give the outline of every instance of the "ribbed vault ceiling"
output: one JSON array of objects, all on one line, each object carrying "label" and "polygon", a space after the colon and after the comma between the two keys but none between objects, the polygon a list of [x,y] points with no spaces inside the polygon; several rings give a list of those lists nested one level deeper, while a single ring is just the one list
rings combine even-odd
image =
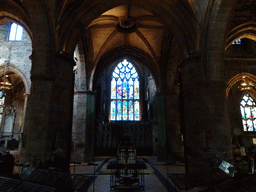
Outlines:
[{"label": "ribbed vault ceiling", "polygon": [[135,47],[149,54],[155,60],[159,59],[160,54],[164,28],[162,24],[150,13],[143,9],[133,5],[127,4],[112,9],[104,13],[90,24],[87,29],[89,32],[91,37],[92,55],[92,59],[95,63],[101,56],[109,51],[121,46],[130,46]]}]

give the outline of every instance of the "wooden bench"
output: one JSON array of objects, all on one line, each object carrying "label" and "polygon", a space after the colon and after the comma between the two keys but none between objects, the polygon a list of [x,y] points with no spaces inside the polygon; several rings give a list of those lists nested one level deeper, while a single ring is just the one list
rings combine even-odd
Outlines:
[{"label": "wooden bench", "polygon": [[38,192],[55,192],[56,190],[56,188],[47,186],[40,185],[35,183],[32,183],[24,181],[25,182],[22,182],[16,187],[12,190],[9,192],[31,192],[29,191]]},{"label": "wooden bench", "polygon": [[211,171],[194,172],[183,174],[181,174],[169,175],[170,180],[174,183],[175,187],[176,187],[180,190],[185,190],[200,186],[211,185],[219,182],[224,181],[232,177],[221,170],[219,169],[215,169],[217,170]]},{"label": "wooden bench", "polygon": [[0,176],[0,192],[6,192],[11,190],[15,188],[20,182],[21,181],[5,177]]},{"label": "wooden bench", "polygon": [[201,191],[202,192],[217,192],[215,191],[222,192],[255,192],[256,190],[256,177],[254,176],[250,176],[252,177],[245,178],[240,180],[240,179],[238,180],[234,178],[230,179],[219,184],[217,184]]},{"label": "wooden bench", "polygon": [[42,169],[38,169],[31,173],[31,174],[24,176],[24,180],[28,182],[44,186],[54,187],[58,191],[75,191],[73,190],[82,191],[87,191],[94,180],[95,180],[96,176],[80,175],[72,175],[68,173],[57,171],[51,171]]},{"label": "wooden bench", "polygon": [[65,185],[65,188],[74,190],[79,191],[87,191],[92,183],[93,183],[96,177],[95,176],[79,175],[72,175],[72,176],[71,180],[66,184],[68,185]]}]

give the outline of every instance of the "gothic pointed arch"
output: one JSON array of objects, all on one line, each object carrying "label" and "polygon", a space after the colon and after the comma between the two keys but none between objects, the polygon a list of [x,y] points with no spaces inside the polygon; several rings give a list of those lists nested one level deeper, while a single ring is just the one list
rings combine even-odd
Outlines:
[{"label": "gothic pointed arch", "polygon": [[28,94],[30,93],[30,86],[29,81],[20,69],[15,66],[11,64],[8,64],[8,67],[7,64],[5,64],[0,66],[0,77],[1,77],[5,74],[14,73],[20,78],[21,78],[22,81],[24,85],[25,89],[25,93]]},{"label": "gothic pointed arch", "polygon": [[136,47],[126,46],[122,46],[108,52],[109,53],[104,54],[97,64],[97,65],[91,78],[92,85],[95,85],[96,81],[102,72],[106,68],[106,64],[109,64],[115,62],[120,62],[125,58],[136,63],[142,63],[149,69],[153,76],[157,87],[160,87],[161,80],[160,79],[159,73],[157,68],[157,64],[155,63],[154,62],[150,55],[149,55],[141,50],[137,49]]},{"label": "gothic pointed arch", "polygon": [[138,73],[136,69],[132,63],[125,59],[118,63],[114,68],[112,72],[111,78],[110,95],[110,121],[139,121],[141,117],[140,114],[140,81]]}]

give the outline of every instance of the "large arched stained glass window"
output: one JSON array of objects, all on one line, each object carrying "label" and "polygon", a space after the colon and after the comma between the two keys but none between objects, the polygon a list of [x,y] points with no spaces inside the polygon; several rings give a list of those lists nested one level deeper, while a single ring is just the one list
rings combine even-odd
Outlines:
[{"label": "large arched stained glass window", "polygon": [[242,101],[241,99],[240,107],[242,118],[243,128],[245,132],[256,132],[256,104],[253,98],[247,93],[246,92],[243,96]]},{"label": "large arched stained glass window", "polygon": [[124,60],[118,64],[115,68],[112,74],[111,81],[111,93],[110,116],[110,120],[113,121],[139,121],[140,119],[139,91],[139,77],[137,72],[135,68],[131,63],[126,60]]}]

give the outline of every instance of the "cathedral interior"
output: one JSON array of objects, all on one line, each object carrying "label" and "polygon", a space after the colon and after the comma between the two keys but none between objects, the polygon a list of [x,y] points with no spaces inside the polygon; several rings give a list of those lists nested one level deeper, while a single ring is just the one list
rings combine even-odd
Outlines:
[{"label": "cathedral interior", "polygon": [[256,23],[256,0],[250,0],[77,0],[0,0],[0,151],[10,151],[18,162],[29,162],[33,156],[44,162],[50,159],[55,149],[62,148],[66,160],[80,162],[93,162],[100,157],[111,157],[116,155],[120,143],[124,142],[134,144],[137,157],[155,157],[158,162],[184,163],[186,173],[211,170],[220,159],[234,166],[235,173],[254,174],[254,155],[256,160]]}]

